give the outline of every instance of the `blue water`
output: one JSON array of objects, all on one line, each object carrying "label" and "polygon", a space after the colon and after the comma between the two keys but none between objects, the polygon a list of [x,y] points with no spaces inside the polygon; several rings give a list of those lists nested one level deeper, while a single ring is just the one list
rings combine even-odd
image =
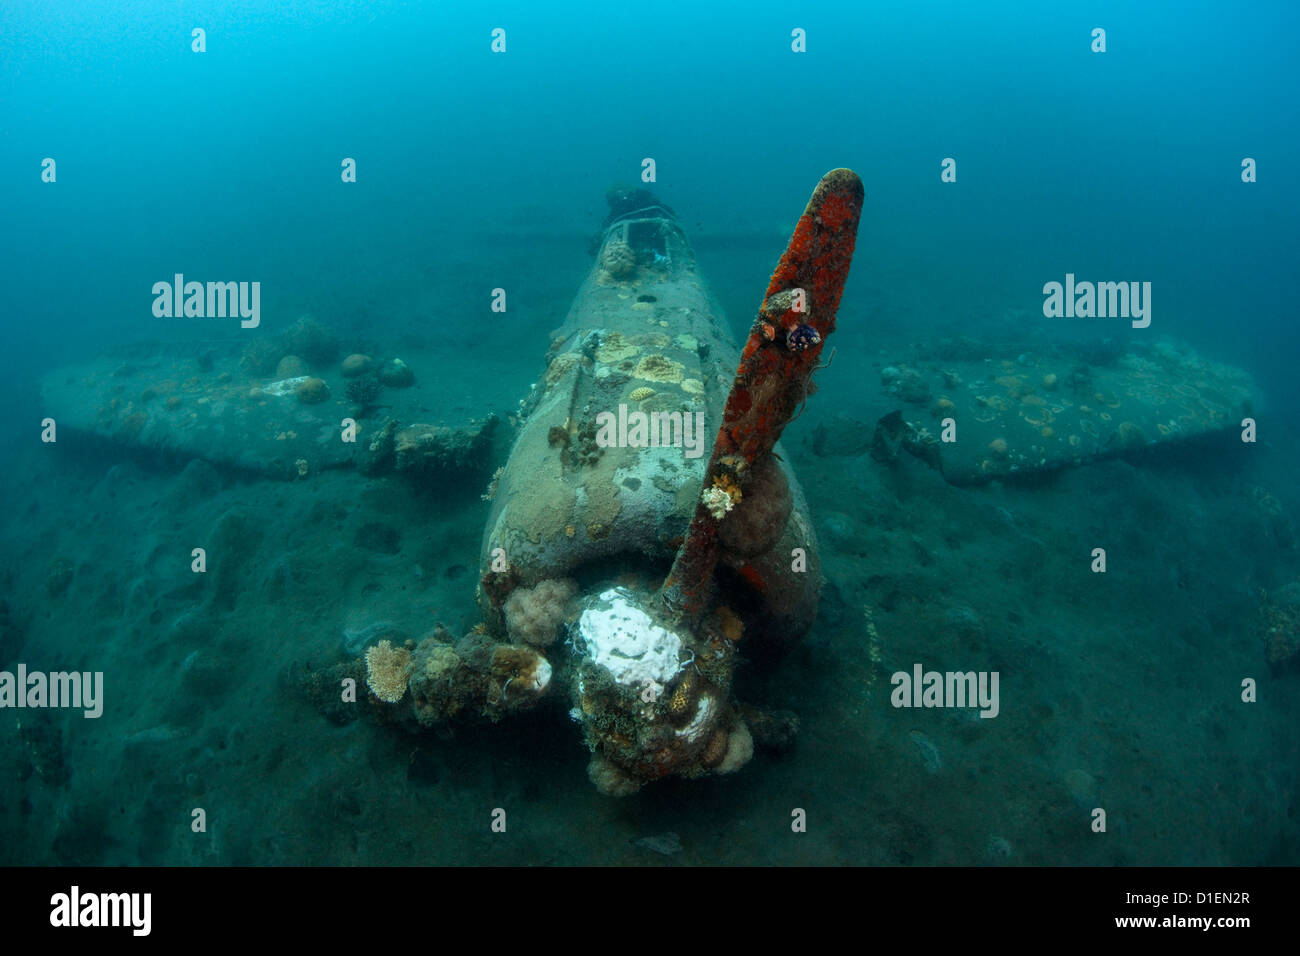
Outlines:
[{"label": "blue water", "polygon": [[[839,165],[855,169],[867,188],[858,250],[840,314],[840,357],[800,428],[862,406],[883,352],[944,336],[980,337],[1011,325],[1066,340],[1180,341],[1256,377],[1264,441],[1253,471],[1189,478],[1196,469],[1095,474],[1055,500],[997,500],[1074,528],[1086,552],[1085,510],[1066,518],[1067,502],[1112,487],[1139,514],[1161,501],[1168,517],[1142,540],[1188,534],[1187,571],[1213,591],[1213,566],[1260,562],[1221,609],[1222,629],[1195,652],[1207,674],[1225,644],[1264,671],[1252,601],[1300,575],[1295,548],[1206,532],[1239,519],[1201,510],[1249,485],[1264,487],[1294,516],[1300,405],[1293,282],[1300,257],[1300,186],[1289,165],[1300,150],[1295,3],[918,3],[902,5],[749,3],[716,12],[694,4],[531,4],[314,3],[9,0],[0,7],[0,400],[13,410],[1,428],[16,454],[7,494],[15,515],[3,544],[14,618],[24,620],[26,657],[82,647],[66,619],[45,615],[43,585],[24,593],[23,565],[39,565],[38,584],[57,553],[34,540],[91,514],[84,498],[118,457],[32,472],[40,375],[131,341],[242,343],[237,320],[154,318],[152,284],[173,276],[261,281],[263,329],[279,333],[307,310],[339,329],[388,338],[419,331],[441,342],[440,362],[473,364],[485,350],[514,362],[505,388],[523,396],[588,264],[583,246],[602,218],[608,185],[639,182],[644,157],[656,161],[655,192],[676,210],[737,336],[745,331],[791,228],[819,175]],[[1276,798],[1257,838],[1230,838],[1198,857],[1175,835],[1141,837],[1118,857],[1097,856],[1055,835],[1015,862],[1297,862],[1294,798]],[[933,806],[925,824],[934,834],[885,859],[869,855],[866,835],[789,855],[740,840],[728,862],[982,862],[986,834],[952,806]],[[860,693],[818,669],[817,656],[852,659],[864,604],[886,600],[859,555],[838,583],[847,611],[813,641],[786,696]],[[1044,319],[1042,285],[1065,277],[1152,282],[1152,321]],[[191,860],[168,842],[136,844],[120,835],[107,849],[29,844],[2,862],[177,862]],[[803,453],[797,463],[825,512],[856,519],[864,485],[836,485],[844,466]],[[1066,616],[994,655],[1036,661],[1040,642],[1068,646],[1089,628]],[[865,755],[886,744],[903,763],[914,744],[884,710],[859,722]],[[1231,774],[1235,720],[1231,687],[1194,709],[1224,712],[1210,781]],[[217,849],[204,862],[297,862],[310,856],[293,842]],[[869,762],[834,786],[839,806],[867,806],[890,790]],[[552,851],[542,839],[499,858],[501,862],[610,860],[589,846]],[[993,747],[1008,782],[1047,758],[1025,737]],[[789,804],[776,784],[748,800],[704,787],[716,814]],[[662,806],[626,832],[609,823],[620,847],[654,829],[690,832]],[[94,797],[31,784],[36,815],[94,802]],[[472,569],[480,515],[451,531],[431,530]],[[103,595],[84,597],[114,642],[136,640]],[[1297,734],[1255,739],[1253,753],[1293,760]],[[834,773],[835,754],[807,747],[804,784]],[[373,839],[349,850],[360,863],[407,859]],[[1207,833],[1233,800],[1208,798],[1190,828]],[[440,786],[460,787],[456,801],[494,785],[442,772]],[[1154,548],[1134,562],[1166,581],[1168,554]],[[508,287],[515,305],[505,316],[489,311],[491,288]],[[139,498],[164,495],[174,477],[150,472]],[[778,761],[749,773],[788,782],[794,770]],[[93,761],[87,748],[65,739],[67,762]],[[970,501],[940,498],[932,507],[962,515]],[[560,776],[584,788],[579,754]],[[899,525],[924,539],[927,522],[915,513]],[[560,800],[545,809],[560,831],[569,823]],[[1297,697],[1295,672],[1280,677],[1279,696]],[[1258,182],[1241,182],[1244,157],[1258,161]],[[9,796],[0,802],[10,832],[20,812]],[[1092,28],[1106,29],[1106,52],[1090,51]],[[356,159],[357,182],[340,181],[343,158]],[[791,29],[806,30],[807,52],[791,51]],[[940,181],[944,158],[956,159],[957,182]],[[206,29],[206,52],[191,51],[192,28]],[[506,53],[490,50],[495,27],[506,29]],[[44,158],[56,160],[57,182],[41,182]],[[1065,724],[1076,704],[1047,703]],[[33,475],[57,497],[37,501]],[[459,845],[443,861],[472,860]]]}]

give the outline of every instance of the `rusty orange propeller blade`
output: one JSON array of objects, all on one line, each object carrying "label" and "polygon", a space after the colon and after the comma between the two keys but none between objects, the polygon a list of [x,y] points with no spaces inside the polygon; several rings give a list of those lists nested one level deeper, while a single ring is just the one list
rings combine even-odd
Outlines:
[{"label": "rusty orange propeller blade", "polygon": [[[770,452],[808,393],[808,382],[836,320],[836,314],[853,255],[864,196],[863,184],[853,171],[841,168],[830,171],[818,183],[774,273],[744,349],[726,404],[702,489],[715,497],[743,488],[754,463]],[[661,591],[669,608],[692,615],[702,612],[717,559],[718,519],[702,499],[697,505],[688,533]]]}]

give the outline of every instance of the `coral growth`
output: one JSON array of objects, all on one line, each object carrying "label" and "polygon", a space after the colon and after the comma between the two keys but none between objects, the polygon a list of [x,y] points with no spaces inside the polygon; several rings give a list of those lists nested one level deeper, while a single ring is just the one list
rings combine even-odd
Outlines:
[{"label": "coral growth", "polygon": [[309,377],[299,383],[294,390],[300,404],[318,404],[328,400],[330,393],[327,385],[321,378]]},{"label": "coral growth", "polygon": [[380,382],[385,386],[391,388],[406,388],[415,384],[415,377],[409,366],[399,358],[394,358],[384,363],[380,368],[378,373]]},{"label": "coral growth", "polygon": [[1130,421],[1123,421],[1117,427],[1115,431],[1108,440],[1109,444],[1119,449],[1130,450],[1142,447],[1149,442],[1141,427]]},{"label": "coral growth", "polygon": [[574,599],[578,591],[576,583],[568,579],[544,580],[532,588],[517,588],[507,600],[504,607],[507,630],[511,640],[539,646],[548,646],[555,641],[561,625],[568,616]]},{"label": "coral growth", "polygon": [[455,716],[464,706],[468,682],[462,678],[463,661],[450,645],[431,637],[421,641],[412,655],[409,687],[415,716],[420,723],[427,725]]},{"label": "coral growth", "polygon": [[617,332],[611,332],[602,336],[595,351],[595,358],[597,362],[607,365],[615,365],[638,354],[639,348],[622,334]]},{"label": "coral growth", "polygon": [[306,376],[309,370],[305,362],[299,357],[295,355],[287,355],[279,360],[275,370],[275,378],[284,379]]},{"label": "coral growth", "polygon": [[717,520],[721,521],[734,506],[731,497],[723,490],[715,486],[705,490],[700,499],[712,517]]},{"label": "coral growth", "polygon": [[652,354],[644,356],[631,373],[635,378],[662,383],[677,383],[682,381],[684,373],[684,366],[680,363],[661,354]]},{"label": "coral growth", "polygon": [[715,519],[720,520],[733,510],[743,497],[741,490],[729,475],[722,474],[715,477],[712,486],[703,492],[701,499],[706,508]]},{"label": "coral growth", "polygon": [[509,705],[529,700],[546,692],[553,671],[548,660],[536,650],[528,646],[503,644],[495,646],[492,656],[491,670],[494,681],[493,686],[499,693],[499,698],[493,701],[493,691],[489,691],[488,702]]},{"label": "coral growth", "polygon": [[588,421],[579,425],[571,441],[564,450],[564,460],[567,467],[577,468],[594,466],[599,460],[604,450],[596,440],[598,430],[594,421]]},{"label": "coral growth", "polygon": [[631,687],[641,687],[647,680],[662,686],[681,670],[679,653],[683,645],[680,635],[655,623],[629,591],[617,588],[602,592],[596,602],[582,613],[579,622],[579,633],[592,663],[607,672],[615,682]]},{"label": "coral growth", "polygon": [[375,697],[384,702],[395,703],[401,700],[407,689],[411,673],[411,654],[407,648],[393,648],[389,641],[383,640],[367,650],[365,657],[368,686]]},{"label": "coral growth", "polygon": [[736,772],[749,762],[753,755],[754,745],[753,738],[744,722],[738,718],[728,737],[725,754],[715,770],[720,774],[727,774]]},{"label": "coral growth", "polygon": [[374,364],[373,359],[368,355],[357,353],[352,353],[345,358],[340,367],[340,374],[346,378],[353,378],[361,376],[373,370]]},{"label": "coral growth", "polygon": [[670,717],[675,723],[679,724],[696,713],[698,700],[698,682],[691,672],[687,672],[680,680],[677,686],[668,698],[667,709]]},{"label": "coral growth", "polygon": [[821,343],[820,333],[810,325],[801,324],[787,332],[787,347],[794,351],[800,352]]},{"label": "coral growth", "polygon": [[378,380],[373,375],[365,375],[350,378],[345,385],[344,392],[349,401],[365,409],[373,405],[380,395],[381,387]]},{"label": "coral growth", "polygon": [[614,240],[607,244],[601,254],[601,269],[615,280],[626,280],[635,274],[637,265],[635,253],[627,243],[620,240]]}]

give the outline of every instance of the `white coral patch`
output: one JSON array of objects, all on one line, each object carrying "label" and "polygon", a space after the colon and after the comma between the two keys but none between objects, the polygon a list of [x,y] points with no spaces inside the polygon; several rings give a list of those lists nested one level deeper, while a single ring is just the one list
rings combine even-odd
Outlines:
[{"label": "white coral patch", "polygon": [[311,376],[300,376],[281,380],[262,386],[262,392],[279,397],[283,397],[295,394],[297,388]]},{"label": "white coral patch", "polygon": [[730,494],[722,488],[714,486],[705,490],[702,495],[702,501],[706,508],[715,519],[720,520],[734,508],[734,502]]},{"label": "white coral patch", "polygon": [[654,623],[647,613],[633,603],[625,590],[614,588],[601,593],[594,605],[583,611],[578,624],[579,632],[592,662],[607,669],[618,684],[641,688],[647,680],[657,684],[667,684],[680,670],[679,654],[683,643],[678,635]]}]

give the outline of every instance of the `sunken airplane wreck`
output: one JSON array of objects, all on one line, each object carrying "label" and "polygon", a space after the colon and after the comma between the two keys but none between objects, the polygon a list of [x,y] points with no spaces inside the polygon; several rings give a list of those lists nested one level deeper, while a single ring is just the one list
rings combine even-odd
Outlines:
[{"label": "sunken airplane wreck", "polygon": [[[1252,378],[1242,370],[1201,356],[1187,346],[1166,341],[1124,348],[1106,343],[1085,347],[1051,345],[991,356],[989,347],[966,340],[916,345],[910,355],[880,369],[880,388],[896,408],[877,422],[870,449],[874,459],[892,464],[903,449],[936,469],[953,485],[976,485],[995,480],[1034,481],[1059,470],[1109,458],[1138,458],[1186,443],[1251,439],[1257,392]],[[814,436],[814,446],[828,443],[825,432]]]},{"label": "sunken airplane wreck", "polygon": [[[697,274],[692,252],[673,214],[638,192],[617,197],[594,264],[552,342],[545,373],[531,390],[509,460],[497,476],[480,562],[483,622],[459,641],[442,630],[409,647],[381,641],[364,652],[364,672],[354,663],[316,676],[321,695],[335,695],[345,675],[366,681],[374,708],[387,720],[426,726],[469,715],[497,720],[557,698],[567,705],[591,752],[588,777],[604,793],[624,796],[663,776],[735,772],[749,760],[756,742],[780,748],[792,741],[797,718],[737,702],[730,692],[738,653],[778,656],[799,640],[813,622],[822,584],[817,547],[801,489],[774,445],[806,396],[825,339],[830,335],[854,246],[864,193],[856,174],[840,168],[819,182],[773,277],[743,352],[738,354],[719,311]],[[717,423],[709,458],[699,434],[705,423]]]},{"label": "sunken airplane wreck", "polygon": [[[144,344],[48,374],[42,383],[43,408],[60,429],[149,455],[205,460],[228,471],[299,482],[328,469],[424,479],[486,474],[512,444],[492,483],[479,563],[480,623],[462,637],[439,627],[418,641],[376,640],[358,658],[296,674],[305,693],[325,715],[350,720],[358,706],[377,721],[418,732],[470,720],[496,721],[540,709],[567,711],[591,754],[589,778],[605,794],[630,794],[655,778],[735,772],[758,746],[779,751],[793,743],[798,718],[733,697],[732,676],[739,657],[777,662],[813,626],[822,584],[819,551],[804,495],[775,443],[810,393],[848,272],[864,196],[857,176],[843,169],[829,172],[816,188],[770,283],[742,350],[696,271],[694,256],[673,212],[639,190],[615,194],[590,270],[547,351],[545,368],[511,422],[496,415],[430,424],[410,367],[398,357],[341,354],[331,331],[307,316],[277,336],[260,337],[238,354]],[[1252,406],[1253,386],[1246,374],[1169,345],[1081,352],[1052,347],[994,357],[986,345],[964,340],[923,343],[880,370],[881,387],[896,407],[876,428],[871,457],[891,463],[906,449],[960,485],[1033,476],[1107,457],[1145,454],[1189,439],[1234,433]],[[827,443],[822,425],[810,435],[814,453]]]},{"label": "sunken airplane wreck", "polygon": [[[386,721],[428,727],[465,717],[496,721],[552,700],[567,708],[589,751],[588,778],[605,795],[628,795],[657,778],[732,773],[748,763],[756,745],[778,751],[792,744],[798,717],[735,698],[731,684],[739,655],[776,661],[799,642],[813,623],[822,586],[817,543],[803,492],[775,444],[810,393],[847,277],[863,202],[863,186],[852,171],[837,168],[819,182],[770,281],[740,355],[695,268],[694,256],[672,212],[640,193],[616,196],[594,263],[551,343],[545,370],[523,405],[524,416],[508,460],[496,477],[480,558],[481,623],[459,640],[442,629],[411,647],[380,641],[362,659],[318,676],[321,695],[336,695],[343,675],[367,682],[373,709]],[[983,363],[960,398],[936,398],[928,410],[948,416],[959,402],[970,407],[974,435],[999,426],[1020,444],[1020,409],[1035,416],[1031,460],[1008,440],[943,460],[926,429],[894,415],[898,446],[921,453],[957,481],[1081,463],[1148,442],[1147,435],[1184,437],[1227,428],[1250,401],[1250,385],[1235,371],[1167,349],[1094,370],[1076,365],[1051,372],[1052,357],[1028,357],[1012,371]],[[1090,416],[1095,403],[1098,428],[1077,427],[1096,441],[1084,448],[1067,433],[1053,445],[1045,416]],[[936,389],[964,384],[961,373],[919,362],[884,378],[937,376]],[[1108,443],[1099,430],[1118,410],[1127,422]],[[706,459],[697,443],[705,422],[719,422]]]}]

